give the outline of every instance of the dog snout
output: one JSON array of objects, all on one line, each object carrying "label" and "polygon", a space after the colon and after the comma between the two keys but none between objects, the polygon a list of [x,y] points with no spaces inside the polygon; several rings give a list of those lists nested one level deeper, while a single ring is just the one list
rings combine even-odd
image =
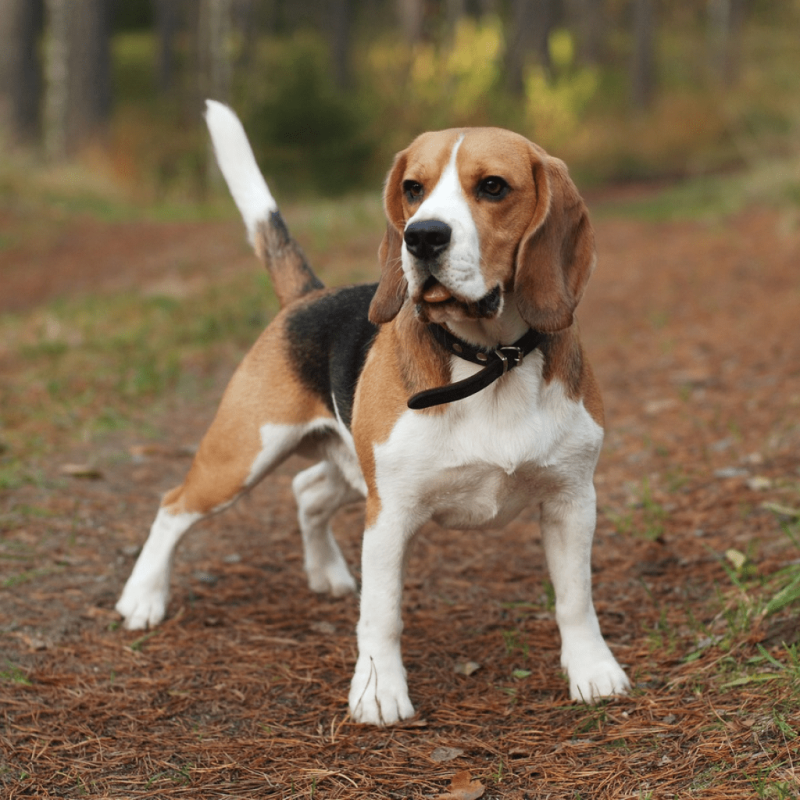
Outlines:
[{"label": "dog snout", "polygon": [[449,225],[438,220],[425,220],[411,223],[404,230],[404,241],[409,252],[418,259],[427,261],[437,257],[450,245],[452,230]]}]

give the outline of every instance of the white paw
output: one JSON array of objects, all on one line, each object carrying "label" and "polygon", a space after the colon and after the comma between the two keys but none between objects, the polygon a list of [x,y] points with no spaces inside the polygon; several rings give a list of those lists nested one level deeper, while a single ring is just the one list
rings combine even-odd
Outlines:
[{"label": "white paw", "polygon": [[344,560],[341,556],[327,564],[313,567],[307,565],[306,570],[308,578],[309,588],[316,593],[328,593],[335,597],[340,597],[355,592],[357,588],[356,582],[350,573]]},{"label": "white paw", "polygon": [[168,593],[164,591],[150,590],[143,586],[132,586],[129,582],[126,586],[120,599],[116,605],[117,612],[124,617],[124,627],[130,630],[138,630],[153,627],[162,621],[165,617],[168,598]]},{"label": "white paw", "polygon": [[572,658],[569,663],[562,662],[570,680],[570,696],[572,700],[588,703],[593,703],[607,697],[626,694],[630,688],[630,683],[626,675],[606,646],[604,645],[578,659]]},{"label": "white paw", "polygon": [[415,710],[409,698],[404,669],[399,661],[397,665],[390,666],[384,661],[381,667],[377,666],[377,662],[370,658],[359,657],[355,673],[352,680],[349,698],[349,706],[352,719],[356,722],[384,727],[414,716]]}]

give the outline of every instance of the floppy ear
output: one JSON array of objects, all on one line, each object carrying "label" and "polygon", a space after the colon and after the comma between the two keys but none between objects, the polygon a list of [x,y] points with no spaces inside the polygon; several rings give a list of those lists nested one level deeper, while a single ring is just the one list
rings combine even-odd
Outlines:
[{"label": "floppy ear", "polygon": [[553,332],[567,328],[572,324],[574,311],[580,300],[596,260],[594,237],[586,206],[569,176],[566,165],[560,160],[532,150],[532,167],[538,198],[533,218],[523,238],[518,252],[514,286],[518,311],[530,327],[543,332]]},{"label": "floppy ear", "polygon": [[387,177],[384,190],[384,207],[387,218],[387,228],[378,253],[381,270],[381,277],[375,294],[371,302],[368,315],[371,322],[378,325],[389,322],[397,316],[405,301],[409,287],[402,271],[401,252],[405,224],[402,207],[401,182],[408,161],[405,150],[396,156],[393,166]]}]

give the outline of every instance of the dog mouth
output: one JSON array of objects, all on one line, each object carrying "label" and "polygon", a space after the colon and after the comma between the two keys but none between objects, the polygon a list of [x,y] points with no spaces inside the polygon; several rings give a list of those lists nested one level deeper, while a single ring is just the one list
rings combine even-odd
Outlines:
[{"label": "dog mouth", "polygon": [[421,293],[421,300],[427,303],[434,304],[440,304],[456,300],[451,291],[440,282],[431,274],[423,285]]},{"label": "dog mouth", "polygon": [[482,319],[495,317],[500,309],[501,303],[501,288],[499,284],[477,301],[472,301],[461,299],[435,277],[431,275],[426,280],[417,294],[416,302],[417,316],[430,321],[442,321],[446,317],[453,317],[461,319]]}]

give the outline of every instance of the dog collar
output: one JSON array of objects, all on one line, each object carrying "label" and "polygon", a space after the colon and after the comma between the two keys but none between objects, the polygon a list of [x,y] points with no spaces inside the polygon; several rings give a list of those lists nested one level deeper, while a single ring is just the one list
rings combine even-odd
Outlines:
[{"label": "dog collar", "polygon": [[524,357],[537,348],[545,338],[544,334],[531,329],[511,345],[504,345],[492,350],[472,345],[457,337],[441,325],[432,323],[427,328],[435,340],[453,355],[484,367],[480,372],[463,380],[444,386],[422,391],[412,396],[407,404],[410,409],[417,410],[448,403],[468,397],[487,387],[508,372],[522,364]]}]

